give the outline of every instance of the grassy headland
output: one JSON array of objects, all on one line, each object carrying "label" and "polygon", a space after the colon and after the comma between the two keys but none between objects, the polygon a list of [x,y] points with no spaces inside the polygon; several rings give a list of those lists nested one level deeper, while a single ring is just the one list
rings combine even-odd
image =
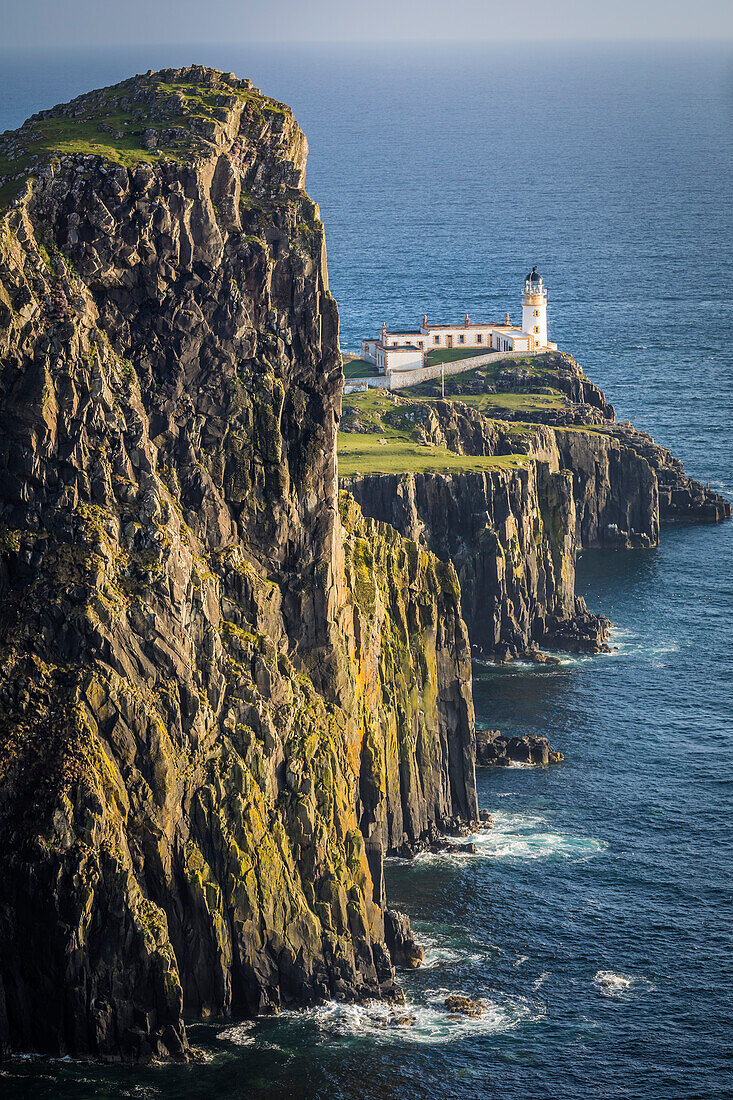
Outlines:
[{"label": "grassy headland", "polygon": [[188,161],[211,150],[214,129],[232,105],[242,104],[242,128],[255,130],[270,116],[290,113],[284,105],[261,94],[247,81],[229,81],[226,77],[219,83],[165,83],[159,74],[129,78],[116,85],[81,96],[70,103],[31,116],[20,129],[0,134],[0,206],[4,206],[23,190],[27,176],[35,174],[55,158],[72,155],[98,156],[129,169],[141,163],[155,164],[164,161]]},{"label": "grassy headland", "polygon": [[[394,392],[375,390],[344,396],[342,421],[338,439],[339,471],[342,476],[365,473],[423,472],[441,470],[506,468],[528,462],[527,455],[474,456],[458,454],[444,447],[430,445],[424,430],[427,407],[439,401],[466,406],[478,412],[501,429],[505,450],[508,438],[525,434],[539,421],[568,414],[568,426],[572,426],[573,403],[567,395],[567,376],[575,371],[582,378],[579,370],[567,356],[544,354],[520,359],[502,360],[446,377],[444,398],[440,377]],[[455,349],[439,353],[454,360],[466,357],[466,350]],[[594,430],[589,425],[579,430]]]}]

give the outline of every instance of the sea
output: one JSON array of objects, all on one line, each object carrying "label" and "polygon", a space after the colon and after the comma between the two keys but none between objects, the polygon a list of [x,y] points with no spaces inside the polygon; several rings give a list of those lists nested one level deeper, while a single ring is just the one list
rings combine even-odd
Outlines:
[{"label": "sea", "polygon": [[[558,767],[478,770],[479,804],[495,816],[475,855],[438,855],[388,863],[389,903],[409,913],[426,953],[423,969],[403,976],[410,1026],[396,1026],[380,1007],[331,1005],[256,1021],[191,1024],[190,1039],[207,1053],[203,1064],[127,1069],[25,1058],[0,1066],[0,1096],[11,1098],[246,1098],[315,1100],[643,1098],[647,1100],[721,1100],[733,1096],[733,522],[716,526],[665,522],[657,550],[583,553],[578,562],[578,591],[614,624],[609,655],[563,656],[560,666],[475,665],[477,724],[511,734],[544,733],[566,758]],[[292,105],[311,145],[307,183],[326,224],[330,285],[340,307],[342,347],[353,351],[383,324],[404,328],[420,320],[519,318],[521,280],[535,264],[549,286],[549,337],[574,356],[618,410],[674,452],[692,475],[729,496],[733,493],[733,203],[733,56],[730,45],[686,47],[480,43],[440,45],[155,47],[0,55],[0,129],[19,125],[29,113],[149,68],[197,62],[250,76],[265,92]],[[488,1011],[476,1019],[446,1017],[442,1001],[453,991],[484,1001]]]}]

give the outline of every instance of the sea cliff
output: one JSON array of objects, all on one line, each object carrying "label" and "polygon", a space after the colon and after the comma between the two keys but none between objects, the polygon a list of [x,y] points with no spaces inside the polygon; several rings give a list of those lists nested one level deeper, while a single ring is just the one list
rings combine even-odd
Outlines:
[{"label": "sea cliff", "polygon": [[184,1016],[260,1012],[320,998],[399,997],[388,942],[404,956],[405,922],[384,918],[383,854],[477,815],[469,650],[454,567],[363,516],[353,500],[337,498],[335,441],[342,386],[337,307],[328,290],[323,225],[303,187],[307,144],[289,109],[229,74],[192,67],[146,74],[42,113],[1,140],[0,287],[0,776],[0,1048],[140,1060],[189,1054]]}]

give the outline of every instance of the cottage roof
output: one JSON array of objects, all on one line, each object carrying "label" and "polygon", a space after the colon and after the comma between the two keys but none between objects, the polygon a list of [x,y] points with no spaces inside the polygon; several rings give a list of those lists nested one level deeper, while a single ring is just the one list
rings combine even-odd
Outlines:
[{"label": "cottage roof", "polygon": [[[434,324],[430,323],[425,327],[429,331],[440,329],[452,329],[465,333],[466,327],[463,322],[457,322],[453,324]],[[497,327],[496,323],[486,322],[471,322],[468,328],[473,329],[488,329]]]},{"label": "cottage roof", "polygon": [[376,344],[381,350],[386,350],[389,354],[407,352],[421,352],[423,349],[416,345],[411,344],[395,345],[387,345],[380,341]]}]

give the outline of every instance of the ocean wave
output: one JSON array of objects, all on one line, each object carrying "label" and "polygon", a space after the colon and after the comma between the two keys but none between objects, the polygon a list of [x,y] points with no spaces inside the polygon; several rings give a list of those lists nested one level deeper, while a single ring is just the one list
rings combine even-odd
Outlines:
[{"label": "ocean wave", "polygon": [[230,1042],[238,1046],[252,1046],[256,1045],[256,1038],[253,1032],[255,1025],[255,1021],[246,1021],[227,1028],[217,1034],[217,1040]]},{"label": "ocean wave", "polygon": [[417,941],[424,949],[424,956],[420,971],[439,969],[445,967],[455,967],[458,963],[463,967],[478,967],[486,964],[493,954],[501,953],[500,949],[491,944],[479,945],[473,943],[463,946],[456,943],[451,944],[430,933],[423,930],[418,927],[414,929]]},{"label": "ocean wave", "polygon": [[533,674],[544,677],[564,675],[569,668],[603,660],[617,655],[613,646],[610,653],[601,652],[597,653],[555,649],[549,651],[553,657],[557,657],[557,662],[537,662],[519,658],[504,663],[500,663],[483,658],[473,657],[473,663],[483,669],[496,672],[504,676]]},{"label": "ocean wave", "polygon": [[[471,1017],[449,1012],[444,1003],[448,996],[462,991],[439,987],[426,990],[420,1002],[408,999],[404,1005],[392,1005],[381,1000],[359,1005],[330,1001],[303,1011],[287,1010],[267,1021],[270,1029],[275,1021],[293,1037],[293,1029],[309,1031],[315,1030],[318,1038],[331,1041],[338,1039],[349,1041],[367,1040],[371,1043],[408,1043],[430,1045],[453,1042],[463,1037],[505,1032],[543,1014],[521,998],[498,999],[478,996],[487,1009],[480,1016]],[[216,1037],[239,1046],[256,1046],[263,1049],[288,1050],[289,1042],[283,1033],[283,1046],[273,1045],[270,1030],[266,1041],[258,1036],[255,1022],[225,1029]]]},{"label": "ocean wave", "polygon": [[644,638],[630,630],[622,628],[613,628],[609,640],[614,644],[610,656],[626,657],[631,656],[654,661],[680,651],[680,644],[671,640],[666,640],[657,644],[651,644]]},{"label": "ocean wave", "polygon": [[435,852],[421,852],[411,860],[399,860],[403,865],[414,868],[441,864],[445,865],[462,866],[469,860],[484,859],[521,861],[554,858],[566,858],[580,861],[589,858],[606,849],[606,843],[595,838],[547,829],[547,820],[538,815],[493,811],[493,828],[473,834],[463,840],[448,839],[458,848],[474,845],[475,851],[452,850]]},{"label": "ocean wave", "polygon": [[478,850],[476,854],[494,859],[527,860],[554,858],[566,858],[580,860],[590,857],[606,849],[606,843],[596,838],[548,829],[546,820],[541,816],[497,811],[493,813],[494,824],[493,829],[484,831],[471,838]]}]

